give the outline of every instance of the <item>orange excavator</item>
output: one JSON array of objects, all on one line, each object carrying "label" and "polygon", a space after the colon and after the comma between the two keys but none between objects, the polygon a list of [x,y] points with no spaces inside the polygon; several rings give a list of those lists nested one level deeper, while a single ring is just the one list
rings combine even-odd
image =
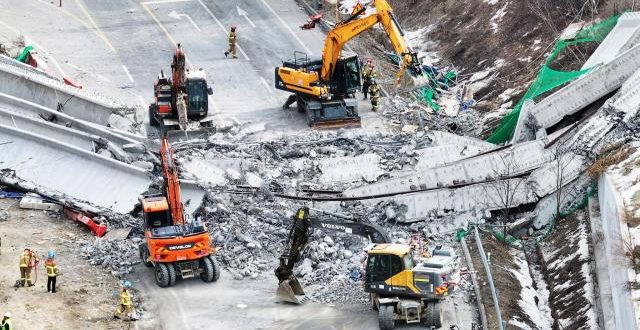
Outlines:
[{"label": "orange excavator", "polygon": [[173,152],[166,137],[161,140],[161,148],[160,152],[164,179],[163,193],[144,195],[140,197],[144,218],[146,243],[142,243],[139,247],[141,258],[147,267],[155,267],[155,280],[159,287],[166,287],[174,285],[177,278],[186,279],[199,275],[204,282],[214,282],[220,277],[220,269],[213,256],[217,250],[211,244],[206,224],[196,217],[190,221],[185,221],[177,169]]},{"label": "orange excavator", "polygon": [[178,44],[172,61],[171,67],[172,73],[171,77],[166,77],[162,69],[157,81],[154,84],[154,101],[149,107],[149,122],[151,126],[161,126],[166,129],[177,126],[184,131],[188,130],[188,125],[190,120],[196,121],[200,122],[200,126],[210,126],[212,118],[208,116],[208,96],[213,93],[207,82],[206,74],[202,69],[195,71],[190,71],[185,68],[186,60],[185,54],[180,44]]}]

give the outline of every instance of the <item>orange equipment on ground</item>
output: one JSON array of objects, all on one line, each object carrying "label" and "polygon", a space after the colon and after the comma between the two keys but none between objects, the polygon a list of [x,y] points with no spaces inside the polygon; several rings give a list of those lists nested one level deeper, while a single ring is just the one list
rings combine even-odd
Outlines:
[{"label": "orange equipment on ground", "polygon": [[160,152],[164,179],[163,193],[145,195],[140,198],[144,217],[146,242],[140,245],[140,256],[147,267],[155,267],[155,274],[156,282],[161,288],[173,285],[178,277],[185,279],[199,275],[204,282],[214,282],[220,277],[220,269],[213,256],[217,250],[212,247],[206,225],[196,218],[191,221],[185,221],[177,169],[173,152],[165,136],[162,140]]}]

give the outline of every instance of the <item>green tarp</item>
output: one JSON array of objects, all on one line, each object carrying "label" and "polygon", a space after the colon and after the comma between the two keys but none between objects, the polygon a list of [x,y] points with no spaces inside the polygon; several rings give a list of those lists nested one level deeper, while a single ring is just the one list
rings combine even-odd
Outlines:
[{"label": "green tarp", "polygon": [[595,25],[584,28],[573,39],[569,40],[559,39],[556,43],[554,49],[545,63],[540,70],[537,77],[522,98],[510,113],[502,119],[499,125],[487,139],[488,142],[495,143],[503,143],[509,141],[512,137],[517,123],[521,108],[526,100],[531,100],[555,88],[563,85],[577,78],[590,70],[590,68],[584,70],[574,71],[558,71],[548,67],[566,47],[585,43],[594,42],[601,43],[604,39],[617,23],[619,15],[615,15]]},{"label": "green tarp", "polygon": [[33,47],[29,45],[24,48],[22,52],[16,59],[18,61],[24,63],[26,63],[29,57],[29,54]]}]

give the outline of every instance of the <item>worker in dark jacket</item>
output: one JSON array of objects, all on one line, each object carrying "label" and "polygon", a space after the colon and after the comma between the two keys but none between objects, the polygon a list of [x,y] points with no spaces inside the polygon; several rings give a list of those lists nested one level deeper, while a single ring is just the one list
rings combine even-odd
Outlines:
[{"label": "worker in dark jacket", "polygon": [[238,58],[236,54],[236,26],[232,26],[229,33],[228,38],[229,49],[225,52],[225,57],[227,57],[230,53],[234,59]]},{"label": "worker in dark jacket", "polygon": [[372,111],[378,111],[379,102],[380,96],[380,88],[375,79],[371,80],[371,85],[370,85],[368,90],[370,94],[371,103],[372,107]]}]

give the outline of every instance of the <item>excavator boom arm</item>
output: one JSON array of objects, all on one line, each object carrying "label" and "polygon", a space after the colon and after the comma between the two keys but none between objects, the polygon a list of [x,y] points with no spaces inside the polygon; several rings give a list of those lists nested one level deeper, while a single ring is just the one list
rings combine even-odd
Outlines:
[{"label": "excavator boom arm", "polygon": [[162,140],[160,155],[162,160],[163,174],[165,182],[165,187],[167,200],[171,214],[172,221],[174,225],[179,225],[184,224],[184,216],[181,198],[180,184],[178,176],[178,172],[172,148],[171,148],[165,135]]},{"label": "excavator boom arm", "polygon": [[408,45],[404,38],[404,34],[398,22],[393,13],[392,9],[386,0],[373,0],[376,13],[361,19],[355,19],[361,12],[357,12],[351,17],[338,25],[328,33],[325,43],[323,63],[320,75],[324,81],[329,81],[344,46],[347,42],[363,32],[369,29],[379,22],[382,25],[396,52],[403,60],[402,68],[417,64],[417,58],[415,54]]},{"label": "excavator boom arm", "polygon": [[343,232],[368,238],[372,243],[392,243],[386,232],[380,227],[374,224],[370,224],[350,221],[337,221],[322,219],[313,219],[309,217],[309,208],[304,207],[299,209],[294,218],[294,222],[289,233],[286,250],[280,257],[280,266],[274,271],[280,284],[278,291],[278,295],[282,299],[290,302],[299,303],[296,297],[304,294],[302,288],[293,274],[293,268],[295,263],[299,261],[311,235],[310,229],[314,228],[333,231]]}]

